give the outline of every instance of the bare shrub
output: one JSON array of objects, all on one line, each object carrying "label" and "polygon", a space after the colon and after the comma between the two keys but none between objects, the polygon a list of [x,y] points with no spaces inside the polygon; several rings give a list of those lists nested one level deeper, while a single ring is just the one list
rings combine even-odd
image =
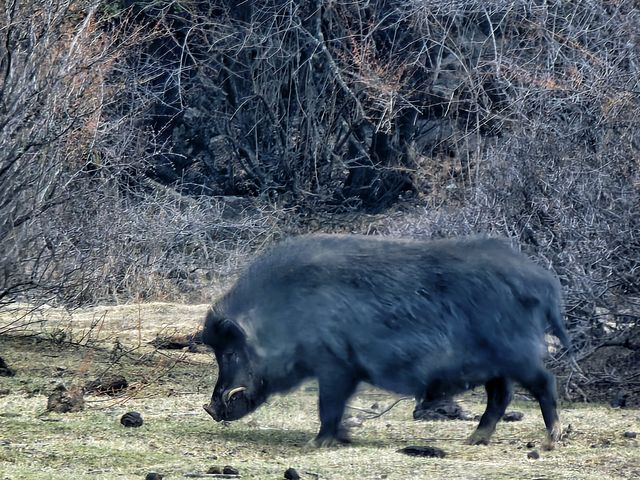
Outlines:
[{"label": "bare shrub", "polygon": [[59,242],[66,245],[68,254],[65,264],[83,266],[73,275],[78,285],[73,303],[146,301],[153,300],[199,302],[209,301],[248,258],[250,253],[273,241],[278,235],[282,211],[270,206],[256,206],[246,201],[237,212],[229,199],[203,198],[190,198],[150,182],[148,191],[141,195],[104,194],[89,210],[86,206],[64,212],[74,220],[66,219],[58,230]]},{"label": "bare shrub", "polygon": [[105,78],[114,60],[116,45],[101,31],[100,22],[96,13],[100,2],[61,0],[5,1],[0,11],[0,243],[0,308],[26,294],[38,293],[41,297],[55,296],[71,286],[66,272],[57,270],[53,264],[56,248],[48,231],[43,227],[42,220],[72,200],[74,193],[73,187],[87,165],[91,150],[91,139],[95,135],[106,92]]},{"label": "bare shrub", "polygon": [[[508,236],[558,273],[566,285],[569,314],[578,348],[587,354],[603,342],[598,311],[607,313],[617,336],[637,328],[638,316],[637,304],[640,248],[637,236],[640,200],[638,160],[640,156],[639,120],[640,102],[638,31],[640,11],[632,5],[601,2],[406,2],[404,8],[413,28],[424,32],[425,43],[437,45],[435,61],[433,73],[434,85],[450,87],[447,106],[449,119],[476,110],[475,121],[455,125],[441,145],[458,146],[441,151],[419,151],[416,176],[423,187],[424,213],[385,221],[389,232],[435,236],[494,232]],[[460,66],[467,75],[460,76]]]}]

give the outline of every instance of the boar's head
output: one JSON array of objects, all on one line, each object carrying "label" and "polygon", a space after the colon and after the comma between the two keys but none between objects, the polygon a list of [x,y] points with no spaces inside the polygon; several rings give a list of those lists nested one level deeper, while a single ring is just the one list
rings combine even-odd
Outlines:
[{"label": "boar's head", "polygon": [[230,319],[217,319],[210,313],[207,320],[203,334],[203,341],[214,349],[219,371],[218,378],[209,404],[202,407],[216,421],[230,421],[238,419],[252,412],[266,400],[267,396],[265,381],[256,374],[251,347],[247,343],[247,338],[241,327]]}]

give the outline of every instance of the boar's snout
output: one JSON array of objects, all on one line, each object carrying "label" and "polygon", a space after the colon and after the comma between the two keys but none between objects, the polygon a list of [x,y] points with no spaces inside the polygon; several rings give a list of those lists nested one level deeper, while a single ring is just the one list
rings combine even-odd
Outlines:
[{"label": "boar's snout", "polygon": [[252,410],[250,400],[246,394],[247,387],[237,387],[223,391],[221,394],[215,395],[209,404],[202,405],[204,409],[215,421],[230,421],[238,419],[244,416]]},{"label": "boar's snout", "polygon": [[222,420],[215,410],[212,406],[208,404],[204,404],[203,407],[206,412],[216,421],[218,422]]}]

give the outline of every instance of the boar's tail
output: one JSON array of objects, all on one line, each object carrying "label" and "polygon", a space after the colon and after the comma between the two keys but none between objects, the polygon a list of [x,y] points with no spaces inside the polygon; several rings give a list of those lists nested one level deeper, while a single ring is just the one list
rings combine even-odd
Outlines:
[{"label": "boar's tail", "polygon": [[570,354],[572,354],[572,345],[564,324],[561,302],[557,301],[550,305],[547,314],[547,320],[552,332],[560,341]]}]

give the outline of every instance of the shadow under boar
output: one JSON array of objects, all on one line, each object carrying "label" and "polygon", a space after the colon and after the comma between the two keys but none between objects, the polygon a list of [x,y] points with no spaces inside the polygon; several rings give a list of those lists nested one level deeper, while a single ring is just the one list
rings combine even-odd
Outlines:
[{"label": "shadow under boar", "polygon": [[203,341],[214,349],[220,373],[209,404],[203,407],[217,421],[238,419],[255,410],[273,393],[290,390],[309,377],[319,380],[319,412],[321,427],[314,442],[319,447],[349,440],[341,421],[348,400],[361,381],[404,395],[413,395],[418,399],[438,399],[484,384],[488,397],[486,409],[468,444],[487,444],[510,400],[514,380],[528,390],[539,402],[547,432],[545,446],[551,449],[562,433],[556,409],[555,379],[543,366],[547,351],[544,335],[547,326],[569,349],[569,341],[563,325],[561,289],[556,277],[498,239],[476,238],[453,240],[421,241],[350,235],[310,235],[287,240],[253,261],[233,286],[208,312],[203,331]]}]

